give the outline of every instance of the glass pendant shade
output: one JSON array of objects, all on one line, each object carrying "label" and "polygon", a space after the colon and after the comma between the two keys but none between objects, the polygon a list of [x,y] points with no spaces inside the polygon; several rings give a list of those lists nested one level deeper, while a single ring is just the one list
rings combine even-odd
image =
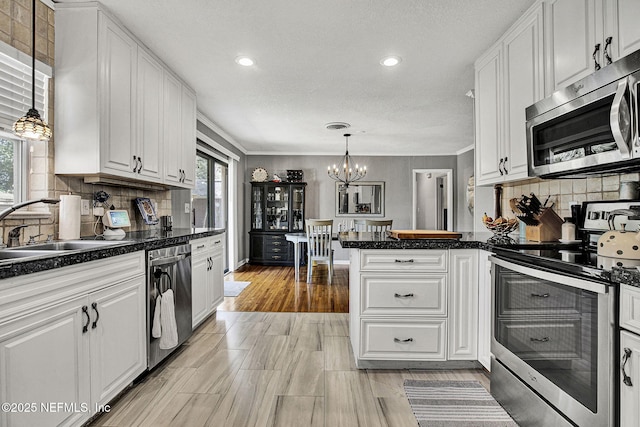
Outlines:
[{"label": "glass pendant shade", "polygon": [[45,141],[47,141],[51,138],[52,134],[50,127],[42,120],[38,111],[32,108],[28,111],[26,115],[17,120],[14,124],[13,129],[15,134],[21,138]]},{"label": "glass pendant shade", "polygon": [[20,138],[47,141],[51,138],[52,134],[50,127],[42,119],[38,111],[35,107],[35,67],[36,45],[36,0],[32,0],[32,7],[32,89],[32,106],[26,114],[15,122],[13,128],[15,134]]}]

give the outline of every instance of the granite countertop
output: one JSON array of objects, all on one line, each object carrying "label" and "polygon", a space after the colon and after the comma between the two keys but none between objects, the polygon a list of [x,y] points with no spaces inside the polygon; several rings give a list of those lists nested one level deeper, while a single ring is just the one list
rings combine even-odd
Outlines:
[{"label": "granite countertop", "polygon": [[[129,253],[144,250],[152,250],[187,243],[191,240],[225,233],[225,229],[215,229],[199,228],[195,229],[187,228],[185,229],[177,229],[167,232],[156,230],[126,233],[122,241],[114,241],[114,244],[103,247],[66,251],[57,254],[35,257],[0,260],[0,279],[4,279],[48,270]],[[105,240],[100,237],[81,238],[81,240]]]},{"label": "granite countertop", "polygon": [[483,249],[487,248],[487,243],[476,239],[475,233],[462,233],[462,238],[458,239],[399,239],[388,237],[386,232],[343,232],[338,234],[338,240],[343,248],[362,249],[479,249]]}]

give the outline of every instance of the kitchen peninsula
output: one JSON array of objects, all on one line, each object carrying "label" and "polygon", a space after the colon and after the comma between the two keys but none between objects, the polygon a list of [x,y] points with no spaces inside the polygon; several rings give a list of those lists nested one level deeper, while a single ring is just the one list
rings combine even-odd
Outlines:
[{"label": "kitchen peninsula", "polygon": [[385,233],[351,232],[338,235],[342,247],[350,249],[350,269],[349,273],[350,291],[350,339],[358,368],[394,368],[446,366],[453,367],[478,367],[478,250],[487,245],[473,239],[473,235],[469,234],[460,239],[396,239],[387,237]]}]

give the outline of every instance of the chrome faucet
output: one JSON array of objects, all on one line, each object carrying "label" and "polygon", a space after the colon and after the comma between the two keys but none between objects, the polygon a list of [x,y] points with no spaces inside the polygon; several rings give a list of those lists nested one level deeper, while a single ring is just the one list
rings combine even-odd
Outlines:
[{"label": "chrome faucet", "polygon": [[[5,218],[13,212],[23,207],[33,204],[42,202],[48,204],[56,204],[60,202],[60,199],[46,198],[41,199],[29,200],[12,206],[0,212],[0,221],[4,220]],[[29,225],[22,225],[14,228],[9,232],[8,237],[9,238],[8,247],[19,246],[20,230],[28,226]]]},{"label": "chrome faucet", "polygon": [[0,213],[0,222],[13,212],[23,207],[33,204],[42,202],[48,204],[56,204],[60,202],[60,199],[47,198],[38,199],[30,200],[14,205],[1,212]]}]

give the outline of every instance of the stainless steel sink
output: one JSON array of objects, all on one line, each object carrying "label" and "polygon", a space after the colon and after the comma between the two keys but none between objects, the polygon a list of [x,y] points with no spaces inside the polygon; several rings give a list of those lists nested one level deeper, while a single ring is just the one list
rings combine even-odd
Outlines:
[{"label": "stainless steel sink", "polygon": [[50,250],[29,250],[27,251],[19,249],[6,249],[4,250],[0,250],[0,260],[4,260],[22,258],[30,257],[51,256],[59,255],[62,251]]},{"label": "stainless steel sink", "polygon": [[33,257],[52,256],[61,255],[70,251],[78,251],[88,249],[94,249],[129,243],[128,241],[114,240],[115,241],[95,240],[70,240],[68,241],[62,241],[46,243],[10,248],[0,250],[0,260],[7,260]]},{"label": "stainless steel sink", "polygon": [[93,249],[127,243],[126,241],[87,240],[70,240],[68,241],[62,241],[38,244],[9,249],[9,251],[64,251],[88,249]]}]

